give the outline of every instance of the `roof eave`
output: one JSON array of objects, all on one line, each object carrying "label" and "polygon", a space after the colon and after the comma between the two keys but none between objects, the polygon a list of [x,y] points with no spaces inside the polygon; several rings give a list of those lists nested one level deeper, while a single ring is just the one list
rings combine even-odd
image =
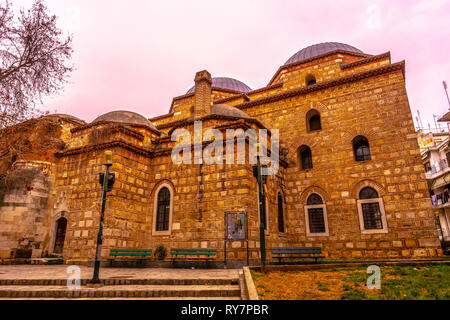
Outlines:
[{"label": "roof eave", "polygon": [[396,63],[376,68],[345,76],[339,78],[324,82],[317,83],[313,85],[282,92],[271,96],[265,97],[235,105],[236,108],[243,109],[256,105],[272,102],[291,97],[315,91],[326,89],[326,88],[344,84],[345,83],[356,81],[378,75],[379,74],[401,70],[404,78],[405,66],[405,61],[401,61]]}]

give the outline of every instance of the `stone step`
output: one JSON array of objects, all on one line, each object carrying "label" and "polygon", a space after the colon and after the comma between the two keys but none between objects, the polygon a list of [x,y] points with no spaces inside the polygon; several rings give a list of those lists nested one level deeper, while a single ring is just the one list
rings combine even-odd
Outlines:
[{"label": "stone step", "polygon": [[137,297],[141,298],[156,297],[196,297],[200,298],[221,297],[240,297],[240,289],[239,285],[122,285],[104,286],[96,288],[91,288],[83,286],[79,289],[68,289],[67,286],[32,286],[10,285],[2,285],[0,288],[0,298],[92,298],[133,298]]},{"label": "stone step", "polygon": [[34,265],[38,265],[57,264],[63,264],[63,259],[60,257],[57,257],[53,258],[31,258],[30,260],[30,264]]},{"label": "stone step", "polygon": [[[106,286],[119,285],[192,285],[234,285],[239,283],[239,279],[227,278],[193,279],[185,279],[181,278],[175,279],[144,279],[122,278],[109,278],[105,279],[101,279],[101,283]],[[13,285],[28,286],[67,286],[67,279],[0,279],[0,286],[9,286]],[[82,286],[87,284],[91,279],[79,279]]]}]

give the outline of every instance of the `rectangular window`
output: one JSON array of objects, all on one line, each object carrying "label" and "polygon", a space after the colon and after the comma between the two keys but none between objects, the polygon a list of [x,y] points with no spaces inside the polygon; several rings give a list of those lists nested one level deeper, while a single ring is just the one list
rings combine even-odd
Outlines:
[{"label": "rectangular window", "polygon": [[302,169],[306,170],[308,169],[312,169],[313,167],[312,161],[312,157],[311,153],[307,153],[305,152],[302,156]]},{"label": "rectangular window", "polygon": [[315,205],[306,205],[304,209],[305,209],[305,213],[306,235],[307,237],[324,236],[329,236],[329,235],[326,204],[317,204]]},{"label": "rectangular window", "polygon": [[356,149],[356,161],[362,161],[371,160],[370,151],[369,147],[367,146],[362,146]]},{"label": "rectangular window", "polygon": [[170,203],[169,205],[165,204],[161,204],[158,208],[158,212],[157,221],[156,231],[165,231],[169,229],[169,221],[170,207]]},{"label": "rectangular window", "polygon": [[323,210],[322,208],[312,208],[308,209],[310,234],[311,233],[322,233],[326,232],[325,227],[325,223],[324,219]]},{"label": "rectangular window", "polygon": [[384,233],[388,233],[388,226],[384,206],[382,198],[373,198],[369,199],[365,199],[357,200],[357,205],[359,221],[361,233],[365,234]]},{"label": "rectangular window", "polygon": [[379,204],[378,202],[375,202],[371,203],[366,203],[362,204],[363,217],[364,223],[364,227],[366,230],[369,229],[383,229],[382,219]]}]

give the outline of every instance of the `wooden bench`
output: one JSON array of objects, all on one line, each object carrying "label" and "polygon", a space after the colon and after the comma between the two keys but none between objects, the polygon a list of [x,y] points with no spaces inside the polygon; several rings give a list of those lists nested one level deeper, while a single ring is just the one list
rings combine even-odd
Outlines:
[{"label": "wooden bench", "polygon": [[296,259],[303,258],[301,259],[307,258],[314,259],[316,264],[319,258],[324,258],[323,256],[319,256],[322,252],[320,247],[272,247],[272,257],[278,259],[280,264],[282,259]]},{"label": "wooden bench", "polygon": [[110,252],[110,261],[111,267],[117,256],[118,257],[127,256],[137,257],[137,261],[138,260],[142,263],[144,262],[147,257],[148,256],[152,257],[152,249],[111,249]]},{"label": "wooden bench", "polygon": [[[171,249],[169,253],[173,256],[172,260],[173,259],[172,263],[175,264],[176,258],[177,260],[179,256],[190,256],[188,257],[184,257],[183,260],[205,260],[207,265],[209,260],[210,260],[216,256],[216,250],[214,249],[191,249],[181,248],[177,248],[175,249]],[[205,256],[201,259],[200,256]]]}]

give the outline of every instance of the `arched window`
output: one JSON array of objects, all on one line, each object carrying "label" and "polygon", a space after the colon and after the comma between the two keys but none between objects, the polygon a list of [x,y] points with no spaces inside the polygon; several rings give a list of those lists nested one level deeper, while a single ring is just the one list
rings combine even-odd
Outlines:
[{"label": "arched window", "polygon": [[[382,221],[381,216],[380,206],[378,202],[371,202],[367,203],[363,203],[362,206],[363,219],[364,225],[364,229],[383,229],[383,225]],[[374,189],[369,187],[364,187],[360,192],[359,197],[361,200],[370,199],[378,199],[378,193]]]},{"label": "arched window", "polygon": [[302,145],[298,150],[298,160],[300,164],[300,169],[305,170],[312,169],[313,167],[312,158],[312,154],[311,150],[308,146]]},{"label": "arched window", "polygon": [[283,198],[281,193],[278,193],[277,199],[278,207],[278,226],[279,232],[285,232],[284,223],[283,203]]},{"label": "arched window", "polygon": [[368,141],[365,137],[361,136],[358,136],[354,138],[352,142],[354,151],[355,159],[357,161],[362,161],[371,160],[370,148],[369,145]]},{"label": "arched window", "polygon": [[307,232],[307,236],[328,236],[328,225],[327,218],[326,207],[321,196],[316,193],[312,193],[307,199],[305,210],[305,217]]},{"label": "arched window", "polygon": [[310,195],[307,200],[307,205],[314,205],[323,204],[323,200],[322,199],[318,194],[314,193]]},{"label": "arched window", "polygon": [[360,222],[360,228],[363,233],[383,233],[387,232],[387,225],[383,203],[383,200],[379,196],[378,192],[374,188],[370,187],[365,187],[360,190],[359,194],[358,207],[358,211]]},{"label": "arched window", "polygon": [[316,80],[314,76],[310,74],[311,75],[306,76],[305,80],[305,84],[308,86],[316,84]]},{"label": "arched window", "polygon": [[377,198],[379,197],[377,191],[374,189],[370,187],[365,187],[360,191],[359,196],[360,199],[372,199]]},{"label": "arched window", "polygon": [[155,226],[154,230],[157,232],[170,232],[170,221],[172,200],[171,197],[172,197],[171,192],[167,186],[162,186],[159,190],[156,195],[156,213]]},{"label": "arched window", "polygon": [[309,111],[308,111],[306,115],[306,119],[307,129],[308,132],[317,131],[322,129],[321,123],[321,119],[320,114],[317,110],[313,109]]}]

